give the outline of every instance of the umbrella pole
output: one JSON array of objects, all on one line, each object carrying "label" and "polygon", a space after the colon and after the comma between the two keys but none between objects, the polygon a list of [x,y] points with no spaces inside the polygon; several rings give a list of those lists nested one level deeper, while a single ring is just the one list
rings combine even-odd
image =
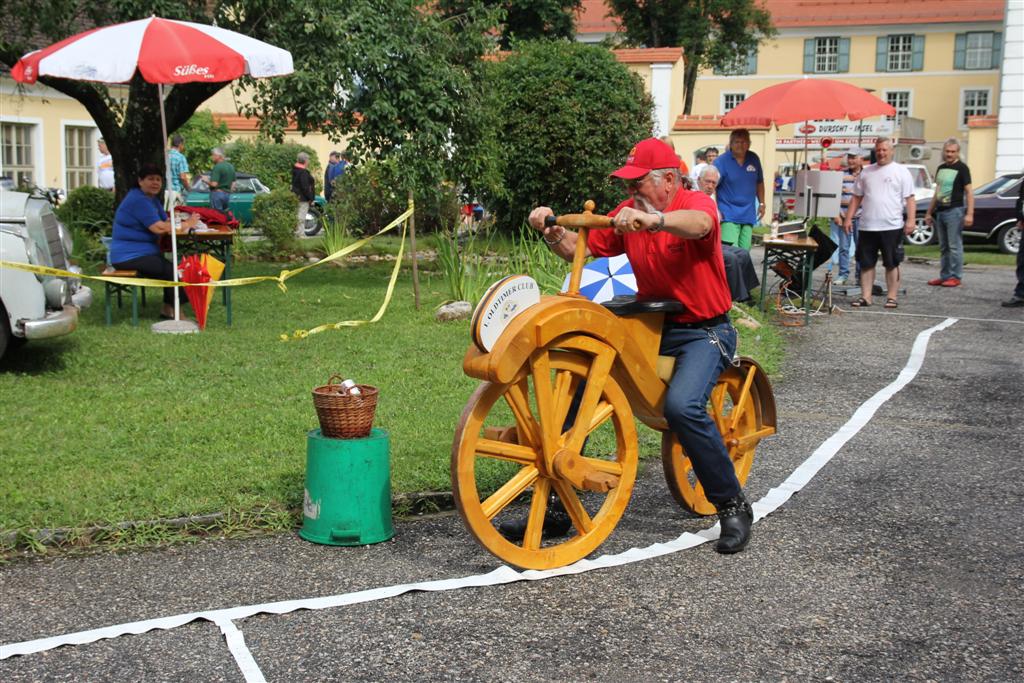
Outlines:
[{"label": "umbrella pole", "polygon": [[[169,160],[169,151],[166,144],[168,139],[165,113],[163,85],[159,82],[158,89],[160,108],[162,135],[162,143],[165,160],[165,196],[171,198],[172,188]],[[176,244],[176,233],[177,229],[176,212],[173,205],[168,207],[170,216],[173,275],[173,281],[178,282],[178,264]],[[174,320],[180,320],[180,304],[177,290],[174,294]]]},{"label": "umbrella pole", "polygon": [[[809,139],[809,133],[805,133],[804,137],[805,139],[805,155],[804,164],[805,168],[809,169],[809,153],[808,149]],[[804,128],[806,129],[808,125],[808,121],[805,120]]]}]

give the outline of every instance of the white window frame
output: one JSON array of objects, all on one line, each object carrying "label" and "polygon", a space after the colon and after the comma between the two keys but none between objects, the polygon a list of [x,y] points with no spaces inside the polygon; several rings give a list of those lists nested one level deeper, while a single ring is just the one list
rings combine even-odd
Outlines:
[{"label": "white window frame", "polygon": [[887,72],[908,72],[912,70],[913,66],[913,52],[914,34],[896,34],[887,36]]},{"label": "white window frame", "polygon": [[906,112],[901,114],[897,106],[897,112],[895,116],[887,116],[886,119],[895,122],[895,127],[898,129],[901,123],[901,117],[909,117],[913,116],[913,90],[909,89],[885,89],[882,94],[882,99],[891,104],[888,99],[890,94],[898,94],[907,93],[907,101]]},{"label": "white window frame", "polygon": [[982,114],[971,114],[974,115],[990,115],[993,110],[993,89],[990,87],[962,87],[960,91],[957,125],[959,130],[966,130],[968,127],[965,120],[966,112],[966,96],[968,92],[987,92],[987,111]]},{"label": "white window frame", "polygon": [[[43,119],[36,117],[6,116],[0,115],[0,123],[7,124],[32,125],[31,139],[33,166],[33,184],[41,186],[45,185],[44,178],[46,178],[43,148]],[[0,175],[7,175],[7,170],[2,164],[2,157],[0,157]]]},{"label": "white window frame", "polygon": [[60,147],[61,169],[62,184],[65,191],[70,191],[67,181],[68,175],[66,140],[66,129],[70,127],[79,128],[88,128],[92,129],[89,142],[93,152],[93,161],[89,184],[95,186],[97,181],[95,170],[95,162],[98,154],[97,141],[100,137],[98,128],[93,120],[67,120],[61,119]]},{"label": "white window frame", "polygon": [[[966,33],[966,40],[964,62],[964,70],[984,70],[991,69],[992,60],[992,56],[995,40],[995,32],[976,31]],[[987,45],[976,46],[971,46],[972,38],[987,38]],[[974,63],[972,66],[972,56]]]},{"label": "white window frame", "polygon": [[837,36],[828,36],[826,37],[815,37],[814,68],[814,73],[827,73],[831,74],[838,73],[840,38]]},{"label": "white window frame", "polygon": [[733,107],[737,106],[749,96],[749,91],[731,91],[722,91],[720,94],[720,115],[726,115],[731,109],[726,109],[726,98],[730,96],[742,96],[744,99],[737,103]]}]

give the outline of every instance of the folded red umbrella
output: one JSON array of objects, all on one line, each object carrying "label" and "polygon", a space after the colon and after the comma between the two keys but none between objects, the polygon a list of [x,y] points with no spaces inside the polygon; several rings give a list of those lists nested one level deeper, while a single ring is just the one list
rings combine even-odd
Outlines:
[{"label": "folded red umbrella", "polygon": [[[205,283],[211,281],[211,276],[198,255],[190,255],[183,257],[179,266],[180,281],[192,283]],[[207,313],[207,302],[210,295],[210,287],[185,286],[185,292],[191,304],[196,317],[196,321],[201,329],[205,329]]]}]

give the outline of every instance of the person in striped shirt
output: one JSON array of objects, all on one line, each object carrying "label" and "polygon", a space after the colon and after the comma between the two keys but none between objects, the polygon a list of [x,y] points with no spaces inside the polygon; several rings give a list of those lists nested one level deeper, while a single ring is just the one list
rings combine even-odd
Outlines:
[{"label": "person in striped shirt", "polygon": [[[843,179],[841,202],[841,208],[839,216],[831,221],[831,238],[836,243],[837,247],[832,257],[832,265],[838,268],[837,276],[832,282],[837,285],[845,285],[849,279],[849,265],[851,256],[854,252],[858,229],[859,214],[853,217],[852,223],[853,227],[852,232],[848,234],[843,228],[844,222],[853,194],[853,188],[857,178],[863,166],[863,159],[867,155],[863,149],[854,147],[848,150],[846,159],[847,165]],[[857,263],[856,272],[858,282],[860,275],[860,267]]]}]

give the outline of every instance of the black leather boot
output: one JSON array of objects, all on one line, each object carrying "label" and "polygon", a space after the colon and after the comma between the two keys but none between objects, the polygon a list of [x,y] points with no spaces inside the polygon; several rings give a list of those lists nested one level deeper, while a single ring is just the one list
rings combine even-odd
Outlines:
[{"label": "black leather boot", "polygon": [[736,497],[715,506],[718,512],[720,527],[720,537],[715,546],[716,551],[723,554],[737,553],[743,550],[749,542],[752,532],[753,515],[752,508],[741,491]]},{"label": "black leather boot", "polygon": [[[571,521],[560,500],[553,497],[549,501],[545,514],[543,529],[543,537],[548,538],[566,536],[572,528]],[[522,542],[526,532],[528,511],[519,518],[505,521],[498,525],[498,530],[506,539],[515,543]]]}]

